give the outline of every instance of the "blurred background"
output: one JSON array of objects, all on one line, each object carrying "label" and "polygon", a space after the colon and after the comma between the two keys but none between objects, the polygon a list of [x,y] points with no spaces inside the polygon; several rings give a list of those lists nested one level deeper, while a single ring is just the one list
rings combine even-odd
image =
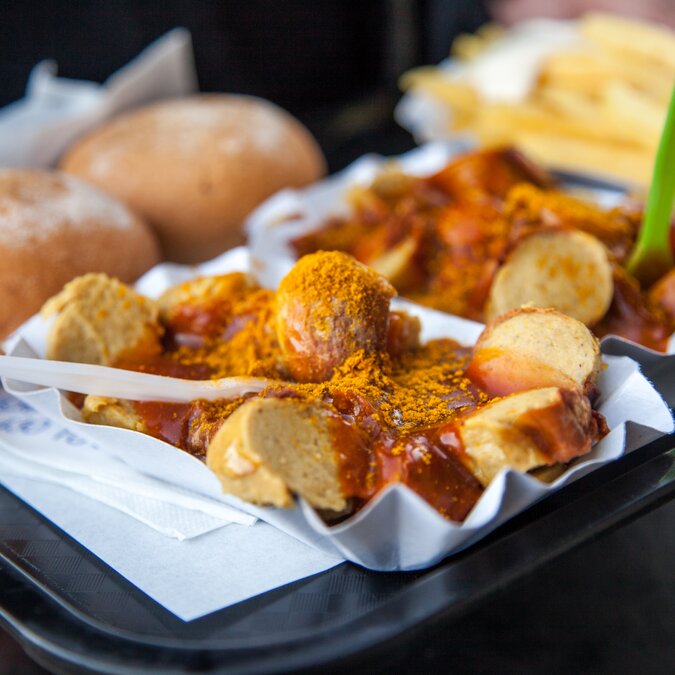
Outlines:
[{"label": "blurred background", "polygon": [[392,121],[392,108],[400,96],[397,81],[400,75],[413,66],[437,63],[448,55],[452,40],[461,33],[472,32],[489,20],[510,24],[532,16],[575,17],[589,9],[607,9],[675,25],[675,4],[670,0],[479,0],[283,0],[110,0],[106,2],[87,0],[24,2],[4,0],[0,12],[0,106],[22,97],[31,68],[42,59],[55,59],[61,76],[100,82],[129,61],[148,44],[173,27],[184,26],[192,33],[199,84],[203,91],[221,91],[257,95],[271,100],[293,113],[313,131],[325,151],[332,171],[342,167],[366,151],[400,152],[412,146],[412,138]]},{"label": "blurred background", "polygon": [[[332,171],[342,168],[367,150],[396,154],[414,146],[411,136],[393,122],[392,109],[400,97],[397,81],[403,72],[417,65],[436,63],[447,56],[453,39],[461,33],[472,32],[489,20],[510,24],[532,16],[574,17],[589,9],[609,10],[645,18],[675,27],[675,3],[670,0],[497,0],[283,0],[118,0],[24,1],[4,0],[0,5],[0,107],[22,97],[31,68],[42,59],[55,59],[61,76],[101,82],[159,36],[177,26],[185,26],[192,34],[197,72],[201,90],[249,94],[267,98],[290,111],[309,127],[323,148]],[[0,632],[0,674],[39,672],[6,634]],[[631,615],[620,625],[627,630],[646,608],[635,599]],[[566,624],[566,608],[561,605],[556,625],[562,630]],[[507,602],[504,616],[512,615]],[[608,613],[617,613],[619,608],[613,605]],[[638,588],[634,597],[645,597]],[[598,606],[599,623],[603,612]]]}]

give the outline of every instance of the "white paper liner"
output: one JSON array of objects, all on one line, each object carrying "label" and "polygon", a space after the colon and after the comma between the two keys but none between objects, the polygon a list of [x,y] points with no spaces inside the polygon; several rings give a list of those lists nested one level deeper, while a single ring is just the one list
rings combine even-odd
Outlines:
[{"label": "white paper liner", "polygon": [[[190,490],[230,503],[266,521],[287,533],[328,553],[338,553],[352,561],[374,570],[410,570],[426,567],[481,537],[529,505],[601,464],[632,450],[650,440],[673,430],[673,422],[668,408],[659,395],[641,373],[636,362],[626,357],[610,356],[599,381],[600,396],[598,408],[607,418],[611,431],[583,458],[551,485],[541,483],[531,476],[510,470],[501,472],[485,491],[465,522],[460,524],[447,521],[416,494],[403,485],[393,485],[384,490],[355,516],[335,527],[327,527],[307,504],[300,502],[299,507],[291,510],[256,507],[221,493],[218,479],[203,463],[188,454],[152,437],[125,429],[84,424],[79,413],[59,391],[3,380],[3,384],[8,391],[75,433],[89,439],[101,450],[121,459],[139,471]],[[142,278],[138,287],[146,294],[156,296],[169,286],[195,275],[219,273],[245,269],[248,255],[244,249],[236,249],[202,266],[188,268],[174,265],[159,265]],[[422,319],[424,339],[444,335],[468,344],[474,343],[481,325],[408,303],[401,302]],[[8,345],[9,353],[18,355],[43,354],[48,323],[36,316],[20,329]]]},{"label": "white paper liner", "polygon": [[101,85],[93,82],[57,77],[57,64],[51,61],[41,61],[31,71],[24,98],[0,109],[0,166],[15,167],[52,167],[76,138],[113,116],[133,108],[166,98],[184,96],[197,91],[197,80],[194,66],[190,33],[186,29],[177,28],[157,39],[129,63],[117,71]]}]

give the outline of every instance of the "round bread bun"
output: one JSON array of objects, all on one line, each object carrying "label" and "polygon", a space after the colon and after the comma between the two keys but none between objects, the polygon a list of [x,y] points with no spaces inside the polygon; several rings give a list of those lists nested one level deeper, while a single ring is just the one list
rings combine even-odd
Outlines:
[{"label": "round bread bun", "polygon": [[156,230],[166,257],[174,261],[192,263],[212,258],[224,250],[243,242],[242,222],[255,207],[274,192],[286,187],[301,187],[323,176],[327,167],[320,148],[308,131],[293,117],[272,103],[252,97],[228,95],[199,95],[166,101],[129,113],[99,128],[75,144],[62,159],[61,169],[82,177],[121,199],[143,217]]},{"label": "round bread bun", "polygon": [[0,256],[3,261],[0,271],[0,336],[4,337],[41,308],[44,302],[74,277],[90,272],[103,272],[129,283],[159,261],[159,246],[153,233],[141,220],[113,198],[75,178],[60,173],[38,170],[0,169]]}]

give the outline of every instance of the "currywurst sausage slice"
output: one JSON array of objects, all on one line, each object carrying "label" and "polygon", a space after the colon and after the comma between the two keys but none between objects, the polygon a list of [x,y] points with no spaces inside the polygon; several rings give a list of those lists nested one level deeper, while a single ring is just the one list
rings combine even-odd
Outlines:
[{"label": "currywurst sausage slice", "polygon": [[216,306],[220,307],[234,302],[257,288],[256,284],[251,276],[242,272],[234,272],[216,276],[202,276],[187,280],[164,291],[157,301],[162,321],[166,324],[176,321],[175,315],[181,311],[190,310],[194,313]]},{"label": "currywurst sausage slice", "polygon": [[518,243],[497,272],[492,284],[485,313],[488,321],[512,309],[525,305],[554,308],[588,325],[595,323],[603,317],[609,308],[613,294],[612,268],[606,248],[598,239],[586,233],[575,230],[545,230],[528,236]]},{"label": "currywurst sausage slice", "polygon": [[536,467],[566,462],[589,451],[598,434],[597,424],[587,397],[581,391],[548,387],[511,395],[490,403],[465,419],[459,427],[459,433],[469,460],[469,467],[480,482],[486,487],[501,469],[510,468],[520,471],[527,471]]},{"label": "currywurst sausage slice", "polygon": [[83,420],[91,424],[104,425],[128,429],[145,433],[149,432],[140,415],[135,411],[133,402],[125,400],[102,397],[89,394],[84,401],[82,411]]},{"label": "currywurst sausage slice", "polygon": [[524,307],[505,314],[486,327],[475,345],[472,358],[467,371],[472,380],[492,395],[501,396],[531,389],[551,386],[592,390],[601,366],[599,343],[586,326],[579,321],[554,310]]},{"label": "currywurst sausage slice", "polygon": [[292,399],[252,399],[241,406],[228,418],[209,444],[207,452],[207,465],[221,480],[224,492],[235,495],[244,500],[258,504],[288,507],[293,504],[291,493],[297,493],[316,508],[341,511],[346,508],[347,502],[341,491],[336,454],[326,412],[320,405]]},{"label": "currywurst sausage slice", "polygon": [[345,253],[320,251],[301,258],[281,282],[276,295],[276,316],[277,336],[288,372],[299,382],[319,382],[329,380],[335,368],[356,351],[363,349],[368,352],[385,350],[387,338],[390,300],[396,293],[393,287],[375,271],[363,265]]},{"label": "currywurst sausage slice", "polygon": [[161,351],[160,340],[163,330],[158,320],[158,309],[155,302],[138,294],[124,284],[104,274],[91,273],[77,278],[67,284],[62,291],[46,302],[42,309],[43,316],[57,315],[47,338],[47,359],[106,365],[112,365],[126,353],[154,355]]}]

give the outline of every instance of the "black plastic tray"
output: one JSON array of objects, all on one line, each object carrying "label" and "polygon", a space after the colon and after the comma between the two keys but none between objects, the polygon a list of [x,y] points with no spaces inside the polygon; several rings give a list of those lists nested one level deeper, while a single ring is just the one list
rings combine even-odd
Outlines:
[{"label": "black plastic tray", "polygon": [[[35,660],[57,672],[164,673],[191,671],[241,673],[355,669],[364,653],[377,651],[379,669],[402,672],[396,659],[405,644],[421,652],[431,625],[441,625],[441,640],[445,620],[466,616],[484,600],[514,585],[538,568],[675,497],[675,435],[657,441],[589,475],[528,509],[479,543],[428,571],[412,573],[373,573],[349,564],[282,588],[189,623],[182,622],[132,586],[118,574],[20,500],[0,487],[0,626],[9,631]],[[457,656],[443,669],[465,672],[460,665],[479,663],[478,672],[604,672],[582,644],[585,661],[561,665],[558,670],[534,665],[527,669],[511,643],[511,653],[487,664],[482,653],[475,661]],[[343,156],[350,161],[365,151],[398,152],[412,148],[410,138],[391,122],[386,130],[355,145]],[[636,661],[621,660],[629,645],[605,672],[675,672],[675,656],[645,669],[630,666]],[[571,186],[622,192],[617,185],[574,175],[558,174],[559,179]],[[652,372],[672,406],[675,402],[675,378],[664,372]],[[541,648],[552,650],[565,644],[563,636],[553,636]],[[519,626],[508,631],[498,620],[495,625],[510,639],[519,633]],[[568,611],[571,625],[582,620],[575,605]],[[666,621],[675,616],[675,602],[665,608]],[[621,605],[624,589],[616,589],[614,608]],[[485,648],[486,640],[475,639],[467,648]],[[534,627],[526,625],[524,641],[529,640]],[[664,610],[663,597],[650,604]],[[644,648],[638,663],[650,656]],[[591,616],[602,618],[600,608]],[[653,623],[653,616],[639,618]],[[507,617],[517,625],[519,617]]]},{"label": "black plastic tray", "polygon": [[363,652],[389,642],[435,618],[464,612],[483,598],[566,551],[675,496],[675,435],[660,439],[595,472],[527,510],[485,540],[428,571],[416,573],[377,574],[346,564],[310,579],[274,591],[190,623],[184,623],[160,607],[57,528],[5,490],[0,490],[0,620],[36,659],[53,669],[66,671],[135,672],[151,668],[170,673],[195,669],[213,671],[227,664],[227,673],[282,672],[345,662]]},{"label": "black plastic tray", "polygon": [[[675,497],[675,433],[651,443],[595,471],[536,504],[480,542],[427,571],[411,573],[373,573],[348,563],[304,581],[292,584],[189,623],[182,622],[123,579],[117,573],[16,497],[0,487],[0,624],[13,634],[31,656],[50,669],[65,672],[181,672],[192,671],[240,673],[340,669],[353,666],[363,654],[395,643],[403,646],[435,619],[450,619],[469,612],[482,600],[557,557]],[[672,357],[644,363],[646,373],[672,408],[675,398]],[[675,604],[665,609],[675,617]]]},{"label": "black plastic tray", "polygon": [[[347,563],[315,577],[276,590],[189,623],[182,622],[123,579],[117,573],[9,492],[0,487],[0,624],[13,634],[32,657],[52,670],[66,672],[181,672],[192,671],[240,673],[297,671],[303,669],[347,668],[365,653],[396,642],[399,647],[435,619],[449,619],[469,611],[482,600],[558,556],[675,497],[675,434],[655,441],[595,471],[526,510],[485,539],[428,571],[412,573],[373,573]],[[645,374],[652,380],[672,408],[675,397],[672,357],[645,362]]]}]

